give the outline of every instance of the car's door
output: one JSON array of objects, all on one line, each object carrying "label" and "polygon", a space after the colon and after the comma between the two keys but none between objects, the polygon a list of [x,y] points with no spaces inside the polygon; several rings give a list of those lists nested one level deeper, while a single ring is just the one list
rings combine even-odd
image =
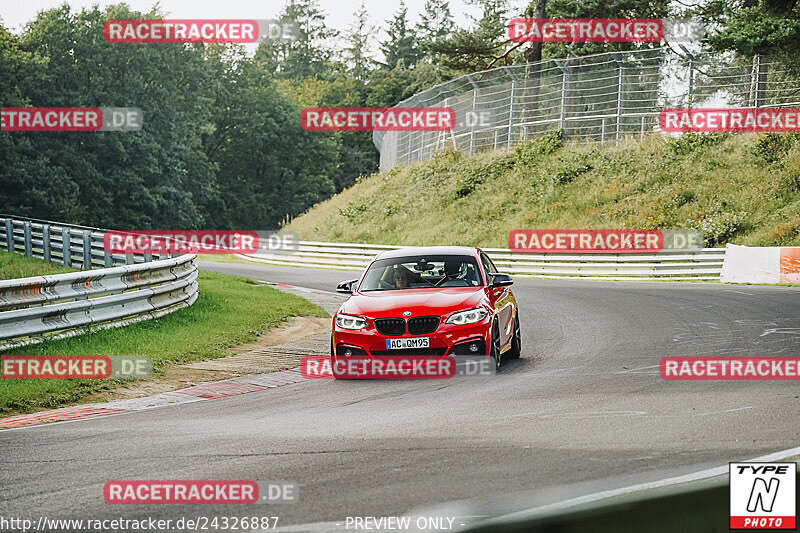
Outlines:
[{"label": "car's door", "polygon": [[496,287],[491,287],[493,274],[499,273],[491,260],[482,250],[480,253],[480,259],[489,284],[488,293],[492,307],[494,307],[500,331],[500,343],[503,348],[509,343],[513,334],[513,319],[516,305],[513,294],[508,286]]}]

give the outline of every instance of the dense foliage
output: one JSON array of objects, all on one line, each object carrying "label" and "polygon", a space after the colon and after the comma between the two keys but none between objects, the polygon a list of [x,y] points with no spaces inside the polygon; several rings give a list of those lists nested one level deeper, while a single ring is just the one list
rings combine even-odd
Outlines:
[{"label": "dense foliage", "polygon": [[796,74],[800,11],[796,0],[708,0],[682,12],[668,2],[641,0],[594,0],[577,3],[566,0],[533,0],[522,13],[514,13],[508,0],[467,0],[481,16],[457,25],[447,0],[426,0],[423,11],[411,16],[401,0],[392,19],[385,21],[385,37],[377,44],[363,1],[346,30],[330,28],[317,0],[287,0],[278,18],[298,29],[297,39],[262,42],[253,55],[238,45],[110,44],[102,36],[103,21],[112,18],[165,18],[159,7],[145,14],[130,10],[125,4],[74,10],[66,5],[42,12],[17,35],[0,26],[0,106],[137,107],[144,111],[145,127],[137,133],[0,133],[0,212],[112,228],[272,228],[378,170],[378,155],[370,132],[306,133],[299,124],[300,109],[310,106],[390,107],[426,88],[464,73],[538,58],[561,57],[655,45],[623,43],[529,45],[509,42],[505,26],[510,18],[543,13],[547,17],[663,17],[696,14],[716,28],[704,46],[748,61],[753,54],[763,54],[779,66],[769,69],[770,81]]}]

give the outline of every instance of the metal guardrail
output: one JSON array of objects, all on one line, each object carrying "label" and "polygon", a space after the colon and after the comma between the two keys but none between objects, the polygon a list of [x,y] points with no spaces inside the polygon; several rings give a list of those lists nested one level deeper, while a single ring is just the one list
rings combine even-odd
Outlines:
[{"label": "metal guardrail", "polygon": [[105,251],[103,243],[103,236],[109,230],[90,227],[65,224],[43,220],[5,215],[0,215],[0,250],[19,253],[83,270],[149,262],[155,259],[165,259],[169,255],[135,254],[110,254]]},{"label": "metal guardrail", "polygon": [[173,258],[154,260],[150,254],[126,255],[107,254],[103,249],[103,236],[106,230],[62,224],[32,219],[16,219],[5,216],[0,218],[0,248],[74,267],[79,266],[87,271],[0,281],[0,350],[36,343],[48,338],[61,338],[158,317],[194,304],[198,296],[196,255],[188,254]]},{"label": "metal guardrail", "polygon": [[[719,280],[725,253],[725,248],[706,248],[694,250],[666,250],[656,253],[582,254],[541,254],[516,252],[501,248],[483,248],[500,271],[520,277],[558,278],[566,279],[637,280]],[[273,265],[362,271],[380,251],[403,248],[399,246],[300,241],[298,250],[291,253],[242,255],[238,257]]]}]

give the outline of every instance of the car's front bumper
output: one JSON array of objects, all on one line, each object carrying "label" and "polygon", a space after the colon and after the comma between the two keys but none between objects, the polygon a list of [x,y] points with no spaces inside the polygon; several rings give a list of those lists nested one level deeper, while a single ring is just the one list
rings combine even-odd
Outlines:
[{"label": "car's front bumper", "polygon": [[[491,339],[491,316],[478,323],[465,325],[456,325],[443,323],[432,333],[420,335],[413,335],[407,334],[395,336],[383,335],[375,329],[374,322],[368,319],[370,327],[360,330],[348,330],[337,327],[334,320],[333,333],[333,343],[336,348],[335,356],[344,356],[348,347],[354,356],[359,354],[355,349],[364,351],[359,355],[368,355],[372,357],[378,357],[386,355],[486,355]],[[412,338],[416,337],[429,337],[429,348],[409,350],[399,349],[387,349],[387,339]],[[470,350],[470,345],[474,345],[478,348]]]}]

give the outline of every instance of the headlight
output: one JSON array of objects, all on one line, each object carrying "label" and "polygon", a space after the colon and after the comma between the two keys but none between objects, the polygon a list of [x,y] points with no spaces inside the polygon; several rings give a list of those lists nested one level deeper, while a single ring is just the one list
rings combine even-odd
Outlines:
[{"label": "headlight", "polygon": [[360,330],[366,328],[368,324],[364,318],[356,316],[352,316],[343,314],[338,314],[336,318],[336,323],[339,328],[345,329],[356,330]]},{"label": "headlight", "polygon": [[487,316],[488,312],[485,308],[477,308],[469,310],[455,313],[447,319],[446,323],[451,324],[461,325],[475,323],[482,321]]}]

